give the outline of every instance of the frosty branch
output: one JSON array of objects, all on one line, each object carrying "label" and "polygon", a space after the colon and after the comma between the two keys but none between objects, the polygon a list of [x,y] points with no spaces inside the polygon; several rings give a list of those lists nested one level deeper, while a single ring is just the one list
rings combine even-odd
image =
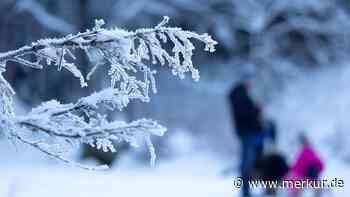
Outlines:
[{"label": "frosty branch", "polygon": [[[147,103],[150,99],[149,93],[150,89],[156,94],[155,76],[156,72],[150,65],[155,64],[167,65],[174,75],[184,79],[186,72],[191,72],[194,80],[199,80],[199,73],[192,63],[193,52],[195,48],[190,39],[195,39],[205,43],[205,51],[214,52],[217,42],[206,34],[199,34],[172,27],[167,27],[168,20],[166,16],[155,28],[141,29],[134,31],[127,31],[116,28],[112,29],[103,29],[104,21],[97,20],[94,28],[85,32],[54,39],[43,39],[18,49],[0,54],[0,100],[1,104],[0,129],[9,139],[16,140],[33,147],[48,155],[64,162],[88,169],[98,169],[76,163],[63,156],[79,144],[85,143],[104,151],[116,151],[115,144],[123,141],[137,146],[140,142],[145,142],[151,155],[151,164],[155,161],[155,150],[150,139],[151,135],[162,136],[167,129],[154,121],[145,119],[138,120],[128,123],[120,121],[110,121],[100,112],[102,108],[123,110],[133,100],[139,100]],[[15,93],[2,74],[10,64],[10,62],[16,62],[24,66],[39,69],[49,66],[56,66],[57,70],[66,69],[79,79],[82,87],[88,86],[87,82],[100,66],[109,66],[107,74],[110,78],[110,87],[78,100],[75,104],[62,104],[54,100],[43,103],[24,116],[15,115],[12,105],[12,99]],[[77,49],[85,52],[91,61],[96,63],[85,78],[75,63],[75,58],[74,54]],[[170,51],[165,45],[168,41],[173,45]]]}]

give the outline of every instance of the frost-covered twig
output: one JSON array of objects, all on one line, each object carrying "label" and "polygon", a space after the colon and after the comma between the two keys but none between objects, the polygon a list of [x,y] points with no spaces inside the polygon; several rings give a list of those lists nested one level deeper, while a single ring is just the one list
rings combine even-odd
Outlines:
[{"label": "frost-covered twig", "polygon": [[[150,64],[168,65],[174,75],[184,78],[186,72],[191,72],[194,80],[199,80],[199,71],[193,66],[192,59],[194,47],[190,39],[196,39],[204,43],[206,51],[214,52],[216,43],[208,34],[200,35],[196,33],[176,28],[165,26],[169,20],[166,16],[158,25],[153,28],[136,30],[131,32],[119,29],[105,29],[101,27],[105,24],[102,20],[97,20],[94,28],[85,32],[67,36],[63,38],[43,39],[15,50],[0,54],[0,99],[2,112],[0,116],[0,130],[5,133],[8,137],[29,145],[52,157],[86,169],[97,169],[93,167],[86,167],[63,157],[73,146],[85,143],[104,151],[116,151],[115,144],[124,141],[133,145],[138,145],[141,139],[145,142],[151,154],[151,163],[154,164],[155,158],[155,150],[150,139],[151,135],[163,136],[166,129],[153,120],[141,119],[128,123],[120,121],[110,121],[100,112],[99,108],[104,107],[111,110],[117,109],[122,110],[128,105],[130,101],[135,99],[145,102],[149,102],[149,88],[156,92],[155,81],[155,70],[151,68]],[[86,97],[80,99],[74,104],[62,104],[55,100],[43,103],[25,116],[16,116],[12,107],[12,98],[15,93],[2,75],[11,60],[32,68],[40,69],[48,65],[55,65],[59,71],[63,68],[71,72],[75,77],[79,78],[82,87],[88,85],[84,77],[74,62],[74,49],[81,49],[86,53],[92,62],[97,62],[88,74],[87,79],[93,74],[99,66],[109,66],[108,75],[111,79],[110,87]],[[174,45],[170,51],[162,45],[169,41]],[[143,78],[138,78],[140,72]],[[34,60],[28,56],[35,56]]]}]

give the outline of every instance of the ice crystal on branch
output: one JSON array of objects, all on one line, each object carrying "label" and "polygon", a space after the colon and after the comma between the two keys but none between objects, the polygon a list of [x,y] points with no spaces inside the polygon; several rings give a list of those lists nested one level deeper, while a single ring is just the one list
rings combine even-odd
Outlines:
[{"label": "ice crystal on branch", "polygon": [[[145,142],[151,155],[151,163],[153,165],[156,157],[154,147],[150,139],[152,135],[162,136],[167,129],[153,120],[141,119],[128,123],[120,121],[110,121],[106,119],[105,115],[101,114],[99,108],[103,107],[112,110],[116,109],[123,110],[131,101],[136,99],[147,103],[150,98],[150,89],[156,94],[156,85],[155,78],[156,70],[152,68],[151,64],[168,65],[172,73],[182,79],[188,71],[194,80],[199,80],[199,71],[193,65],[192,59],[194,48],[191,39],[195,39],[205,43],[205,51],[214,52],[217,42],[207,34],[200,35],[194,32],[186,31],[180,28],[166,27],[169,17],[165,17],[155,28],[140,29],[133,31],[126,31],[118,28],[110,29],[104,29],[104,20],[95,20],[95,26],[90,30],[61,38],[43,39],[18,49],[0,54],[0,99],[2,112],[0,116],[0,129],[6,136],[31,146],[50,156],[70,164],[89,169],[99,169],[99,167],[91,167],[82,165],[66,159],[64,155],[78,145],[85,143],[103,151],[115,152],[118,148],[113,143],[126,142],[138,147],[141,138]],[[12,98],[15,93],[2,75],[11,62],[17,62],[25,66],[37,69],[41,69],[46,66],[56,66],[58,71],[65,69],[72,73],[74,77],[78,78],[82,87],[88,86],[87,82],[97,69],[101,66],[110,66],[106,75],[110,77],[110,87],[80,99],[74,104],[62,104],[55,100],[46,102],[35,108],[25,116],[15,116],[12,107]],[[81,50],[85,52],[92,62],[96,62],[85,79],[75,62],[74,50]],[[171,50],[167,49],[167,41],[172,44]],[[35,62],[31,57],[35,56]]]}]

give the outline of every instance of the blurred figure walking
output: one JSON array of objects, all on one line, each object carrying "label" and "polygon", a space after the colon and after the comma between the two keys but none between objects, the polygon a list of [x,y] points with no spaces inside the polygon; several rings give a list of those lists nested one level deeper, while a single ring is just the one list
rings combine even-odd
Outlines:
[{"label": "blurred figure walking", "polygon": [[235,125],[237,134],[241,144],[241,162],[240,171],[243,182],[242,193],[244,197],[250,196],[250,192],[248,182],[251,178],[251,172],[258,156],[262,150],[263,144],[263,128],[262,124],[261,111],[257,105],[249,95],[250,84],[251,80],[247,77],[239,82],[237,84],[230,93],[229,97],[231,105],[231,110],[233,114],[233,121]]},{"label": "blurred figure walking", "polygon": [[[320,196],[321,191],[319,178],[321,173],[324,169],[324,163],[316,152],[311,145],[307,137],[302,133],[299,137],[300,143],[301,141],[302,146],[301,150],[295,162],[290,169],[287,176],[286,175],[286,180],[297,181],[303,181],[308,180],[315,181],[313,186],[315,189],[315,195],[316,197]],[[300,196],[301,190],[299,189],[292,189],[288,192],[290,192],[291,196],[295,197]]]}]

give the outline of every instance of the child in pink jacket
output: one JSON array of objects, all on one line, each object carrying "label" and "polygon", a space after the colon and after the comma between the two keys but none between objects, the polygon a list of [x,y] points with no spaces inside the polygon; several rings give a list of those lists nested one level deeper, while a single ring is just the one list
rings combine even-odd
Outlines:
[{"label": "child in pink jacket", "polygon": [[[318,180],[321,173],[324,169],[324,164],[318,155],[315,151],[311,146],[306,136],[302,135],[301,134],[300,139],[302,144],[302,148],[295,162],[291,167],[285,179],[286,180],[303,181],[309,180],[314,181]],[[293,196],[298,196],[301,190],[302,189],[293,188],[289,188],[292,195]],[[315,183],[315,187],[317,185],[319,183]],[[304,189],[307,186],[305,185]],[[318,194],[318,191],[315,193]]]}]

